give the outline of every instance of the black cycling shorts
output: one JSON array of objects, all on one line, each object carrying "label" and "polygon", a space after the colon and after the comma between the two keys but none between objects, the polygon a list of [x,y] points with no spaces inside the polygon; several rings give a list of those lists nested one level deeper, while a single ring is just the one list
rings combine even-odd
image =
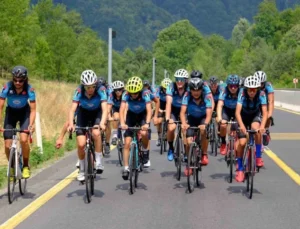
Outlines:
[{"label": "black cycling shorts", "polygon": [[[17,122],[20,122],[20,129],[23,130],[28,130],[30,118],[30,109],[29,105],[28,105],[23,108],[18,109],[9,107],[7,105],[6,109],[4,125],[4,129],[11,129],[16,128]],[[4,139],[12,139],[13,135],[13,132],[11,131],[5,131],[4,134]]]},{"label": "black cycling shorts", "polygon": [[[242,120],[246,128],[250,129],[252,124],[252,123],[256,122],[261,123],[261,114],[259,110],[257,113],[251,114],[247,114],[241,113]],[[240,131],[238,131],[238,138],[246,138],[246,135],[244,134]]]},{"label": "black cycling shorts", "polygon": [[[197,117],[189,116],[187,117],[188,123],[191,127],[198,127],[199,125],[203,125],[205,123],[206,115],[205,116],[199,117],[195,118]],[[194,130],[189,128],[188,128],[186,133],[186,137],[193,137],[194,133]]]},{"label": "black cycling shorts", "polygon": [[112,106],[112,115],[115,113],[119,113],[120,107],[118,107]]},{"label": "black cycling shorts", "polygon": [[[77,120],[76,122],[78,127],[85,127],[89,126],[91,127],[97,125],[99,125],[101,120],[102,114],[102,112],[100,108],[92,111],[84,109],[80,107],[79,108],[77,114]],[[85,135],[85,131],[83,130],[77,130],[76,133],[77,136],[84,135]]]},{"label": "black cycling shorts", "polygon": [[[146,110],[142,112],[137,114],[138,113],[131,112],[133,111],[128,110],[126,118],[126,125],[129,127],[142,126],[146,124],[146,114],[147,116]],[[126,130],[124,134],[124,137],[133,137],[133,131],[129,130]],[[148,136],[150,139],[150,128],[149,126],[148,133],[149,131]]]}]

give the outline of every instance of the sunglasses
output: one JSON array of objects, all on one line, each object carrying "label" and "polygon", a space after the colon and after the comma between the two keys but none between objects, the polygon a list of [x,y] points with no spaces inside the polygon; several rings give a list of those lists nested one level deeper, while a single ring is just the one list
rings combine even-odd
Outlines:
[{"label": "sunglasses", "polygon": [[137,93],[130,93],[130,95],[138,95],[139,92],[135,92]]},{"label": "sunglasses", "polygon": [[176,78],[176,82],[184,82],[185,80],[185,78]]},{"label": "sunglasses", "polygon": [[96,85],[92,85],[90,86],[84,86],[84,88],[85,90],[94,89],[96,88]]},{"label": "sunglasses", "polygon": [[114,89],[114,92],[120,92],[124,90],[121,88],[119,89]]},{"label": "sunglasses", "polygon": [[18,83],[24,83],[25,80],[21,80],[13,79],[13,82]]},{"label": "sunglasses", "polygon": [[231,84],[227,86],[232,89],[238,88],[239,85],[237,84]]},{"label": "sunglasses", "polygon": [[257,90],[257,88],[248,88],[247,90],[250,92],[256,92]]}]

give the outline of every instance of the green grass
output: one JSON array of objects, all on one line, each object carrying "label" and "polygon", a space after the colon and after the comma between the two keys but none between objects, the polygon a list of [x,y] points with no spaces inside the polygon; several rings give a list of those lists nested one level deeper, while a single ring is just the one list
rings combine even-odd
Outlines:
[{"label": "green grass", "polygon": [[[71,140],[66,140],[64,147],[63,147],[59,150],[55,148],[55,140],[53,137],[53,140],[49,141],[50,140],[43,139],[43,154],[40,153],[40,148],[35,146],[32,150],[31,148],[30,157],[30,166],[32,173],[36,169],[42,167],[47,162],[51,160],[56,160],[64,156],[64,152],[67,152],[72,150],[75,149],[76,143],[76,137]],[[7,179],[6,175],[7,167],[8,166],[1,166],[0,169],[0,189],[3,188],[6,183]]]}]

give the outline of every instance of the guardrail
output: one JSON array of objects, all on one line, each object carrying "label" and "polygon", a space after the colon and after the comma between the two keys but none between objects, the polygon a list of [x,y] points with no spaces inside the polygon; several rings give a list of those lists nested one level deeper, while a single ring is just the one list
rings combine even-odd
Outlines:
[{"label": "guardrail", "polygon": [[275,106],[280,107],[291,110],[295,111],[300,112],[300,90],[296,90],[280,89],[276,89],[275,92]]}]

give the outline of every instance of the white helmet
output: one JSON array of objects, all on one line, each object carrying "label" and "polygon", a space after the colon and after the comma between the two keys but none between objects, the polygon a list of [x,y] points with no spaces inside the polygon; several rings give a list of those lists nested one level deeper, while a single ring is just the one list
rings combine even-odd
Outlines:
[{"label": "white helmet", "polygon": [[254,76],[258,76],[260,78],[261,82],[262,83],[263,83],[267,81],[267,76],[265,72],[261,71],[258,71],[254,73]]},{"label": "white helmet", "polygon": [[176,77],[180,78],[184,78],[188,79],[189,77],[188,71],[184,69],[180,69],[176,71],[174,75]]},{"label": "white helmet", "polygon": [[254,76],[250,76],[246,77],[245,81],[244,82],[244,87],[249,88],[259,88],[261,86],[261,82],[259,77],[255,75]]},{"label": "white helmet", "polygon": [[124,83],[121,81],[114,81],[112,84],[112,88],[115,89],[125,88],[124,87]]},{"label": "white helmet", "polygon": [[82,72],[81,77],[81,83],[86,86],[95,84],[97,81],[97,77],[95,73],[91,70],[86,70]]}]

